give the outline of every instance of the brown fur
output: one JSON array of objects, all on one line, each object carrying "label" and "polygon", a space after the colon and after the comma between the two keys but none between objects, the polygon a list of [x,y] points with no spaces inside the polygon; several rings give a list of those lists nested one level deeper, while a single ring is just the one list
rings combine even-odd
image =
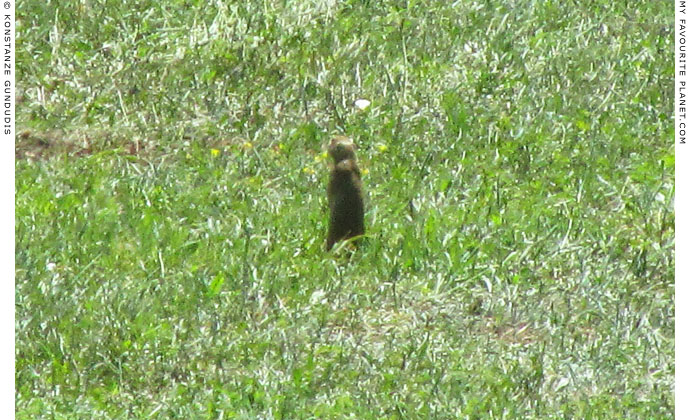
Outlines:
[{"label": "brown fur", "polygon": [[330,143],[328,152],[335,162],[331,172],[327,192],[330,212],[329,227],[327,242],[327,250],[331,249],[336,242],[364,234],[364,209],[362,189],[361,174],[357,165],[354,151],[355,146],[351,139],[343,136],[335,136]]}]

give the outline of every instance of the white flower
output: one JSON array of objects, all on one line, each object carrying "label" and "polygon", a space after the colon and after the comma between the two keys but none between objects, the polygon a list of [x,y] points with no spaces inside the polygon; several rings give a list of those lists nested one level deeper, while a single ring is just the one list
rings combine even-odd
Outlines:
[{"label": "white flower", "polygon": [[361,110],[365,110],[371,103],[372,102],[366,99],[357,99],[354,103],[355,107]]}]

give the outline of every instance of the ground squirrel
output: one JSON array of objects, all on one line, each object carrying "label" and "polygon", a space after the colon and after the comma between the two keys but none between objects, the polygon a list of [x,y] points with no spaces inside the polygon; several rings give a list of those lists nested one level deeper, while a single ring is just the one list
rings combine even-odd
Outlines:
[{"label": "ground squirrel", "polygon": [[330,212],[329,227],[327,242],[327,251],[332,248],[335,242],[364,234],[364,211],[361,176],[360,171],[356,163],[355,152],[355,146],[351,138],[343,136],[334,136],[329,145],[328,152],[335,162],[331,172],[327,192]]}]

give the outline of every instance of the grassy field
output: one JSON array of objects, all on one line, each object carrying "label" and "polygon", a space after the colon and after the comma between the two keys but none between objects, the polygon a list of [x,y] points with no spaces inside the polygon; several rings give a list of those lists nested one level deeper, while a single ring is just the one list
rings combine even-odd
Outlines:
[{"label": "grassy field", "polygon": [[[673,6],[671,2],[573,1],[264,0],[247,2],[66,0],[54,1],[25,0],[17,3],[16,272],[16,415],[18,419],[650,419],[674,418],[674,297]],[[350,258],[325,253],[327,164],[323,145],[338,132],[357,140],[367,196],[367,243]],[[352,106],[360,98],[372,101],[365,111]]]}]

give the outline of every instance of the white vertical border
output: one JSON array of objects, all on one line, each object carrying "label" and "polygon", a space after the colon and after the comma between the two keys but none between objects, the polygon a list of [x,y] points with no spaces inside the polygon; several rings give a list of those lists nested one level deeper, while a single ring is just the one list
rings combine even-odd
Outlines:
[{"label": "white vertical border", "polygon": [[690,414],[687,397],[690,393],[688,385],[689,374],[687,334],[689,318],[688,313],[688,300],[687,285],[690,280],[690,262],[688,225],[687,221],[690,216],[688,209],[688,187],[690,180],[687,155],[690,147],[690,127],[687,113],[690,105],[690,85],[688,85],[688,73],[690,69],[688,55],[690,47],[688,43],[688,23],[690,19],[688,7],[689,1],[675,0],[675,90],[674,94],[675,152],[676,169],[675,174],[675,215],[676,219],[675,262],[675,375],[675,419],[687,419]]},{"label": "white vertical border", "polygon": [[2,259],[0,263],[0,295],[3,302],[0,306],[1,315],[0,326],[0,336],[4,342],[0,349],[0,368],[3,376],[0,382],[0,409],[6,417],[14,419],[15,393],[15,372],[14,357],[15,353],[14,282],[15,265],[14,192],[14,174],[15,104],[16,81],[15,42],[15,0],[0,0],[0,10],[2,22],[2,40],[1,44],[2,60],[0,65],[2,105],[0,131],[2,135],[2,150],[0,154],[0,195],[3,201],[0,207],[0,230],[2,237],[0,244],[0,255]]}]

